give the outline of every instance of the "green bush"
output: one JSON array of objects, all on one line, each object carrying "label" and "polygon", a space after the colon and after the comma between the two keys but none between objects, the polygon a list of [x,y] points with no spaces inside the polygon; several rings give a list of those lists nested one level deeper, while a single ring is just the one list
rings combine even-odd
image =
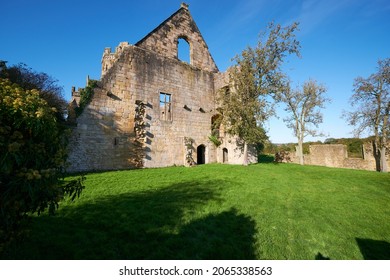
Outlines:
[{"label": "green bush", "polygon": [[65,184],[62,179],[66,157],[66,131],[58,124],[55,116],[56,110],[48,106],[47,102],[41,98],[37,90],[25,90],[6,79],[0,79],[0,241],[6,239],[18,226],[20,222],[27,213],[40,213],[47,209],[52,213],[56,210],[59,201],[63,198],[65,194],[70,194],[74,199],[83,188],[81,179]]},{"label": "green bush", "polygon": [[217,147],[219,147],[222,143],[218,138],[218,137],[214,135],[210,135],[209,138],[210,141]]}]

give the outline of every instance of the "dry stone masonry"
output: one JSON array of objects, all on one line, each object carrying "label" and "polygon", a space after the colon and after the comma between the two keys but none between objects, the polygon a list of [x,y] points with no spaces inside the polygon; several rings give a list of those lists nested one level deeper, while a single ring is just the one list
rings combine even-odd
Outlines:
[{"label": "dry stone masonry", "polygon": [[[356,169],[376,171],[376,162],[373,151],[372,143],[367,142],[362,147],[362,158],[357,158],[349,157],[346,145],[340,144],[334,144],[312,145],[309,146],[309,154],[304,154],[304,160],[305,164],[331,167]],[[280,162],[290,162],[299,163],[299,157],[297,153],[283,152],[285,153],[278,153],[275,157],[275,161]],[[386,157],[388,165],[390,165],[389,149],[387,149]]]},{"label": "dry stone masonry", "polygon": [[[237,143],[237,138],[223,134],[218,137],[222,144],[217,147],[208,139],[211,134],[212,122],[218,115],[216,98],[218,90],[227,85],[227,74],[219,71],[197,26],[192,17],[186,4],[182,4],[178,10],[142,39],[133,45],[125,42],[120,43],[113,53],[109,47],[103,51],[101,76],[90,103],[76,120],[70,145],[69,171],[104,170],[181,165],[191,166],[195,164],[218,162],[235,163],[242,163],[242,150]],[[178,60],[178,42],[180,38],[189,44],[189,63]],[[72,89],[72,108],[77,107],[80,99],[79,91]],[[252,162],[258,161],[254,152],[251,157]],[[191,148],[189,148],[188,139],[191,139]]]}]

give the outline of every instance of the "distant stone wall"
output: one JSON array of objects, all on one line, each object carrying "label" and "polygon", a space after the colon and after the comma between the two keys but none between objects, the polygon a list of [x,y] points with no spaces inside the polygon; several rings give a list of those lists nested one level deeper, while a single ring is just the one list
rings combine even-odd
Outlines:
[{"label": "distant stone wall", "polygon": [[347,148],[345,145],[339,144],[331,144],[327,145],[310,145],[309,149],[310,153],[307,155],[306,154],[304,159],[306,164],[313,165],[317,165],[333,167],[343,167],[344,163],[344,160],[348,157]]},{"label": "distant stone wall", "polygon": [[[310,153],[304,155],[304,163],[308,165],[315,165],[331,167],[345,168],[367,170],[376,171],[376,164],[371,143],[365,143],[362,148],[363,152],[363,158],[349,158],[346,145],[340,144],[332,144],[314,145],[310,145],[309,148]],[[299,159],[296,153],[290,155],[291,162],[299,163]],[[387,162],[390,167],[390,161],[387,153]]]}]

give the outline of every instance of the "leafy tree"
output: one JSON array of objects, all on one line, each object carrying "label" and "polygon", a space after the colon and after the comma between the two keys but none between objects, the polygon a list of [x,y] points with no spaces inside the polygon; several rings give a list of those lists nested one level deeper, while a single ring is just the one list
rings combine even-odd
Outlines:
[{"label": "leafy tree", "polygon": [[46,209],[52,214],[58,206],[58,202],[66,195],[70,195],[73,199],[80,194],[82,187],[82,178],[71,182],[65,183],[62,178],[66,155],[66,140],[63,129],[58,124],[54,109],[48,105],[48,102],[41,98],[38,89],[26,90],[9,80],[0,78],[0,241],[6,240],[18,226],[27,213],[40,213]]},{"label": "leafy tree", "polygon": [[326,140],[325,138],[324,144],[333,144],[337,143],[337,139],[333,138],[327,138]]},{"label": "leafy tree", "polygon": [[298,153],[300,161],[300,164],[304,165],[304,161],[303,152],[304,154],[303,146],[304,138],[309,135],[315,136],[319,135],[316,129],[323,120],[322,115],[319,109],[324,108],[325,103],[331,101],[327,98],[323,96],[327,89],[322,85],[313,80],[304,83],[302,90],[299,89],[293,90],[288,86],[285,91],[278,92],[275,97],[278,102],[283,102],[286,106],[286,110],[290,116],[284,119],[288,127],[292,129],[298,141]]},{"label": "leafy tree", "polygon": [[390,58],[378,61],[377,73],[372,74],[367,78],[357,77],[354,82],[354,93],[351,98],[352,106],[355,108],[354,111],[345,113],[344,115],[347,119],[350,125],[355,126],[354,134],[358,137],[362,132],[367,131],[374,134],[375,138],[373,142],[374,154],[376,161],[376,165],[377,171],[387,172],[388,170],[386,159],[386,150],[388,139],[389,128],[390,96]]},{"label": "leafy tree", "polygon": [[18,85],[25,90],[31,90],[35,89],[39,91],[39,96],[45,100],[50,107],[56,108],[55,116],[60,122],[64,122],[67,109],[68,105],[66,101],[63,96],[63,88],[57,84],[58,82],[57,80],[45,73],[35,71],[26,65],[27,64],[20,63],[7,68],[6,61],[0,60],[0,78],[5,78]]},{"label": "leafy tree", "polygon": [[242,141],[244,157],[243,162],[244,166],[248,164],[248,144],[255,144],[262,141],[267,138],[263,125],[264,121],[268,119],[273,113],[272,107],[269,101],[270,95],[283,90],[285,76],[282,72],[281,67],[287,54],[295,54],[299,56],[300,43],[295,39],[295,32],[299,24],[295,23],[290,26],[284,27],[270,23],[268,27],[268,36],[266,39],[266,32],[262,33],[256,47],[248,47],[239,55],[234,58],[235,64],[229,71],[229,86],[222,91],[220,97],[221,108],[223,113],[223,120],[224,126],[229,134],[238,136]]}]

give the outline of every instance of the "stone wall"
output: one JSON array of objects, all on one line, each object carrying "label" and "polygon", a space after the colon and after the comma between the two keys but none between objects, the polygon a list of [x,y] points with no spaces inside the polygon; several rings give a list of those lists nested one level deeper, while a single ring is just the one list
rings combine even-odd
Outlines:
[{"label": "stone wall", "polygon": [[[349,158],[346,145],[340,144],[332,144],[314,145],[310,145],[309,149],[310,153],[304,155],[304,163],[308,165],[315,165],[331,167],[345,168],[367,170],[376,171],[376,164],[371,143],[365,143],[362,148],[363,154],[363,158]],[[295,163],[299,163],[299,159],[297,154],[290,154],[291,161]],[[389,166],[390,160],[387,153],[387,160]]]},{"label": "stone wall", "polygon": [[304,159],[306,164],[313,165],[317,165],[333,167],[342,167],[344,163],[344,160],[348,157],[346,145],[336,144],[330,144],[328,145],[310,145],[309,149],[310,153],[307,155],[306,154]]},{"label": "stone wall", "polygon": [[178,50],[178,39],[182,38],[182,39],[186,40],[190,48],[190,64],[197,68],[217,73],[218,69],[212,57],[209,52],[208,47],[199,30],[196,24],[192,18],[188,9],[188,5],[183,3],[180,9],[141,40],[135,44],[136,46],[150,50],[169,58],[177,58]]},{"label": "stone wall", "polygon": [[[234,164],[243,164],[243,142],[237,137],[230,136],[226,134],[221,138],[222,144],[218,147],[217,152],[217,162],[223,163]],[[258,163],[257,155],[257,151],[254,146],[248,145],[248,163]],[[227,157],[223,155],[225,149],[225,155],[227,152]]]},{"label": "stone wall", "polygon": [[[78,120],[78,125],[75,131],[75,145],[79,146],[78,160],[74,154],[69,160],[77,162],[77,169],[96,169],[131,168],[136,166],[131,158],[144,156],[143,167],[156,167],[172,165],[183,165],[185,152],[184,137],[190,137],[194,139],[195,148],[204,144],[206,148],[206,162],[216,162],[216,158],[210,151],[214,149],[208,141],[208,137],[211,133],[211,118],[215,112],[214,78],[212,73],[198,69],[174,59],[161,56],[151,51],[128,45],[121,50],[121,54],[116,62],[101,80],[100,88],[95,91],[95,96]],[[134,153],[134,130],[135,104],[138,99],[146,104],[145,111],[145,123],[146,137],[142,152]],[[160,93],[168,93],[171,97],[171,120],[162,120],[160,106]]]},{"label": "stone wall", "polygon": [[[191,155],[197,163],[223,162],[224,148],[228,158],[225,163],[242,163],[242,152],[238,149],[236,137],[226,137],[222,139],[223,145],[217,148],[210,140],[212,117],[218,114],[217,110],[216,95],[220,87],[226,86],[226,74],[219,73],[205,43],[185,4],[180,9],[135,45],[123,42],[112,53],[110,48],[105,48],[102,59],[102,75],[92,100],[77,119],[70,146],[69,171],[124,169],[144,167],[159,167],[175,165],[188,165],[189,148],[187,139],[191,139]],[[180,61],[177,57],[177,38],[185,38],[190,45],[191,64]],[[77,94],[75,90],[72,104],[77,103]],[[256,163],[255,152],[250,160]]]}]

